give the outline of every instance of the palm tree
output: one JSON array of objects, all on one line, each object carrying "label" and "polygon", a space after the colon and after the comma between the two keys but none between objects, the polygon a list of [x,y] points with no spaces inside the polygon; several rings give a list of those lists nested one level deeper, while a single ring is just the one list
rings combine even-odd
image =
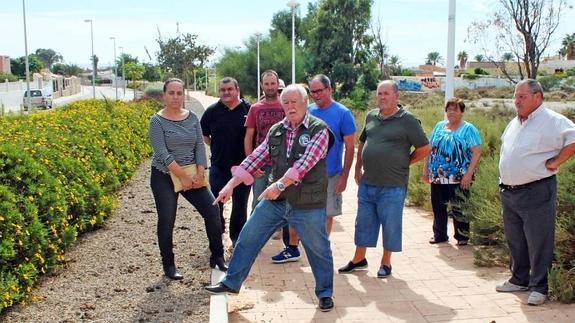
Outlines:
[{"label": "palm tree", "polygon": [[465,69],[467,60],[468,58],[468,54],[464,51],[462,51],[458,53],[457,58],[459,61],[459,65],[460,69]]},{"label": "palm tree", "polygon": [[573,34],[567,34],[564,38],[562,42],[562,47],[559,51],[559,53],[563,56],[565,56],[567,60],[575,60],[575,33],[571,33]]},{"label": "palm tree", "polygon": [[484,61],[484,56],[480,54],[479,54],[474,57],[477,62],[481,62]]},{"label": "palm tree", "polygon": [[442,58],[439,52],[429,52],[427,56],[426,64],[430,64],[435,66]]},{"label": "palm tree", "polygon": [[390,74],[393,75],[401,75],[401,69],[400,60],[399,56],[395,55],[392,55],[389,59],[388,63],[388,67],[390,70]]},{"label": "palm tree", "polygon": [[502,55],[502,59],[504,62],[508,62],[512,60],[513,58],[513,54],[508,52],[507,52]]}]

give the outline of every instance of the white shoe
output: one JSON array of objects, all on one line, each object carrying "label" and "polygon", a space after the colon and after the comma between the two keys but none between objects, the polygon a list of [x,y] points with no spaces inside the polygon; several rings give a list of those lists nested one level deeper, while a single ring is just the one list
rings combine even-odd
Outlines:
[{"label": "white shoe", "polygon": [[514,292],[527,291],[528,287],[516,285],[507,281],[506,281],[501,284],[497,285],[495,289],[496,289],[497,292]]},{"label": "white shoe", "polygon": [[543,304],[546,301],[547,297],[546,295],[535,291],[532,291],[529,296],[528,299],[528,303],[529,305],[533,305],[535,306]]}]

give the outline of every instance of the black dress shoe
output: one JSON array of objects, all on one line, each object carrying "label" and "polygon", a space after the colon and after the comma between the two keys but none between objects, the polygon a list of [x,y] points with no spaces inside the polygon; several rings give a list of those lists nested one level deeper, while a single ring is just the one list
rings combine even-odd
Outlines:
[{"label": "black dress shoe", "polygon": [[448,241],[448,239],[444,239],[440,240],[441,239],[435,239],[437,238],[433,237],[431,239],[430,237],[429,243],[431,244],[435,244],[444,243]]},{"label": "black dress shoe", "polygon": [[205,290],[211,294],[217,295],[219,294],[228,293],[237,294],[240,292],[237,290],[235,290],[227,286],[220,282],[221,283],[219,283],[215,285],[210,285],[205,287]]},{"label": "black dress shoe", "polygon": [[164,267],[164,270],[165,276],[173,280],[181,280],[183,279],[183,275],[182,275],[176,271],[176,269],[174,265],[170,266]]},{"label": "black dress shoe", "polygon": [[338,269],[338,272],[341,273],[350,273],[356,270],[367,268],[368,264],[367,260],[365,259],[364,259],[357,263],[354,263],[351,261],[346,265]]},{"label": "black dress shoe", "polygon": [[332,297],[321,297],[319,301],[319,307],[320,311],[325,312],[331,311],[333,309],[334,305],[334,303]]},{"label": "black dress shoe", "polygon": [[216,265],[220,271],[226,272],[227,270],[227,266],[225,265],[225,261],[223,256],[218,256],[220,257],[211,257],[210,260],[210,267],[212,268],[216,268]]}]

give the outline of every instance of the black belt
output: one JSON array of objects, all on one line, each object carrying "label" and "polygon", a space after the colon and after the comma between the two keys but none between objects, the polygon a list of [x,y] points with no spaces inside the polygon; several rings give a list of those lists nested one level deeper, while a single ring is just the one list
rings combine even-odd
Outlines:
[{"label": "black belt", "polygon": [[508,185],[501,183],[499,185],[500,188],[504,190],[513,191],[519,190],[530,187],[531,186],[535,184],[547,181],[552,179],[556,177],[553,175],[548,177],[531,182],[525,184],[517,185]]}]

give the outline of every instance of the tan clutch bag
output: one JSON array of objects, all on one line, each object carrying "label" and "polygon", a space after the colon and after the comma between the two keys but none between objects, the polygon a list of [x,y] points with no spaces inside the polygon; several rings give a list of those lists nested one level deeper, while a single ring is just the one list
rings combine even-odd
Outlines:
[{"label": "tan clutch bag", "polygon": [[[176,192],[178,192],[182,191],[182,184],[178,176],[175,175],[171,173],[170,174],[173,184],[175,193]],[[190,164],[192,165],[187,165],[181,167],[187,175],[192,176],[196,174],[197,172],[197,165],[195,164]],[[204,180],[203,187],[208,186],[208,180],[207,176],[204,176]]]}]

